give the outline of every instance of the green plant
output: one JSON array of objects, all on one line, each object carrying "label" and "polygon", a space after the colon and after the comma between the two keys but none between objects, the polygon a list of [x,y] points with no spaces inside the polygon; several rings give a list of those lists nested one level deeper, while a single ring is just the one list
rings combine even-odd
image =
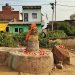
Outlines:
[{"label": "green plant", "polygon": [[47,37],[50,38],[57,38],[66,37],[67,36],[66,33],[65,34],[63,30],[55,30],[53,31],[48,31],[47,33]]},{"label": "green plant", "polygon": [[17,41],[15,42],[17,42],[21,45],[27,45],[25,43],[25,39],[26,33],[21,33],[23,34],[14,34],[13,38],[15,38],[13,39]]},{"label": "green plant", "polygon": [[59,28],[59,29],[64,31],[68,36],[75,36],[75,27],[71,25],[67,22],[65,22],[61,23],[61,26]]},{"label": "green plant", "polygon": [[40,47],[47,48],[49,47],[49,43],[47,38],[43,38],[39,39],[40,43],[39,42]]},{"label": "green plant", "polygon": [[49,47],[51,47],[52,49],[53,46],[62,44],[62,41],[58,39],[54,40],[49,40]]},{"label": "green plant", "polygon": [[5,32],[1,33],[0,34],[0,38],[1,42],[0,40],[0,46],[5,46],[9,47],[10,46],[16,46],[17,45],[14,39],[13,40],[13,35],[9,33],[3,33]]},{"label": "green plant", "polygon": [[64,32],[64,31],[59,30],[55,31],[57,30],[53,31],[50,31],[46,32],[46,37],[44,38],[43,39],[42,34],[43,33],[39,34],[39,40],[40,44],[39,42],[41,48],[42,47],[47,48],[54,47],[52,46],[62,43],[58,40],[56,40],[52,41],[54,40],[50,41],[50,39],[58,38],[62,38],[63,36],[63,38],[67,36]]}]

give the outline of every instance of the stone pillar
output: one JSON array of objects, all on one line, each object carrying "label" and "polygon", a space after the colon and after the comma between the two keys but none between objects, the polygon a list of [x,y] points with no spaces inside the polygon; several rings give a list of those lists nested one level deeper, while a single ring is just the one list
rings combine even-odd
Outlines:
[{"label": "stone pillar", "polygon": [[27,50],[34,51],[35,51],[39,50],[39,46],[38,35],[31,35],[29,41],[27,43]]}]

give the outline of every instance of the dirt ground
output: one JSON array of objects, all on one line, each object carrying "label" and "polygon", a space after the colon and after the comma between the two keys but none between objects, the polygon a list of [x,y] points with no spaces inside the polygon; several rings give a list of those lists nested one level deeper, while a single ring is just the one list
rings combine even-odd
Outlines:
[{"label": "dirt ground", "polygon": [[[70,55],[71,65],[67,66],[63,66],[65,67],[61,70],[56,69],[51,72],[51,74],[48,73],[44,74],[31,74],[19,72],[14,72],[16,71],[12,70],[6,66],[4,66],[0,65],[0,75],[75,75],[75,53],[71,53],[70,51]],[[4,49],[5,48],[0,48],[0,49]],[[7,49],[10,50],[12,49]],[[14,49],[13,48],[13,50],[14,50]]]},{"label": "dirt ground", "polygon": [[70,58],[71,64],[68,66],[63,66],[65,67],[61,70],[55,69],[57,70],[53,71],[51,75],[75,75],[75,54],[74,54],[70,52]]}]

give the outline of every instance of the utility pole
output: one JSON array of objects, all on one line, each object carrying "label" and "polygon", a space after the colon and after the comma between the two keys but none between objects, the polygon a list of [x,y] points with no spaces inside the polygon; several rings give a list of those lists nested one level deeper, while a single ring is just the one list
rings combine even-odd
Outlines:
[{"label": "utility pole", "polygon": [[52,10],[52,32],[53,30],[53,26],[54,22],[53,18],[54,20],[54,3],[50,3]]},{"label": "utility pole", "polygon": [[56,0],[55,1],[55,22],[56,20]]}]

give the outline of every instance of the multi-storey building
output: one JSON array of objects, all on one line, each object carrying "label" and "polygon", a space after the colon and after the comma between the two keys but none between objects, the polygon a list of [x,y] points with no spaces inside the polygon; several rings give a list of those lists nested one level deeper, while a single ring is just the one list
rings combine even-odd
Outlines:
[{"label": "multi-storey building", "polygon": [[[11,12],[10,12],[10,9],[11,7],[9,5],[6,5],[5,8],[8,8],[9,9],[9,13],[8,13],[9,18],[4,18],[4,20],[10,20],[7,27],[6,27],[6,31],[11,33],[17,33],[18,34],[18,33],[24,33],[24,32],[27,32],[31,23],[31,22],[35,22],[37,26],[38,29],[38,32],[41,32],[42,31],[42,25],[41,24],[42,24],[41,18],[42,19],[42,16],[41,16],[41,6],[22,6],[22,19],[23,19],[22,21],[18,21],[18,19],[19,17],[15,17],[17,15],[18,16],[17,14],[15,13],[15,16],[13,16],[13,14],[10,14]],[[17,21],[11,21],[12,18],[11,18],[12,16],[16,18]],[[5,16],[6,16],[6,13],[5,12],[7,12],[5,11],[4,13],[5,13]],[[12,12],[16,12],[16,11],[12,11]],[[0,18],[3,19],[3,18]],[[6,24],[5,25],[6,25]]]},{"label": "multi-storey building", "polygon": [[14,33],[27,32],[31,23],[31,22],[35,22],[37,26],[38,30],[38,32],[41,32],[42,31],[42,27],[41,22],[42,24],[41,18],[42,20],[41,11],[41,6],[22,6],[22,17],[23,21],[21,22],[9,22],[9,31],[10,33]]},{"label": "multi-storey building", "polygon": [[41,6],[22,6],[23,18],[23,22],[29,22],[27,23],[32,22],[41,23]]}]

